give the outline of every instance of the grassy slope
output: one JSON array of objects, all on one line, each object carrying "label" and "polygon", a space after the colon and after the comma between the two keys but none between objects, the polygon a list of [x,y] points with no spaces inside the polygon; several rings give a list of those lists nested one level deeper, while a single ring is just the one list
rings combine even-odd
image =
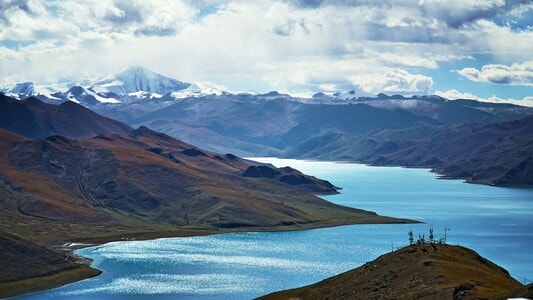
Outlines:
[{"label": "grassy slope", "polygon": [[273,293],[259,299],[495,299],[504,298],[510,295],[527,296],[527,289],[509,275],[507,271],[480,256],[476,252],[459,246],[422,244],[409,246],[381,256],[375,260],[355,269],[329,278],[311,285],[295,289]]}]

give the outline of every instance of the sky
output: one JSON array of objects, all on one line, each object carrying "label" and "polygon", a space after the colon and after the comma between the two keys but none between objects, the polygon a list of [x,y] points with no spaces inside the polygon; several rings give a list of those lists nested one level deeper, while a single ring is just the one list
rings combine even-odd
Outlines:
[{"label": "sky", "polygon": [[30,81],[40,84],[80,81],[110,74],[127,65],[140,65],[167,76],[188,82],[212,82],[226,87],[230,90],[267,92],[273,90],[308,96],[312,93],[355,90],[361,94],[434,94],[450,98],[469,98],[494,102],[509,102],[533,106],[533,1],[505,0],[256,0],[198,0],[0,0],[0,86],[7,86],[15,82]]}]

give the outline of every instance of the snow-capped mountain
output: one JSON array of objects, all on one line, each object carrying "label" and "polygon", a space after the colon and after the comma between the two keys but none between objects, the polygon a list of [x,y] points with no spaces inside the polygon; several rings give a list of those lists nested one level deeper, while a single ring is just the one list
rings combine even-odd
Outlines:
[{"label": "snow-capped mountain", "polygon": [[96,93],[90,89],[87,89],[79,85],[78,85],[69,89],[66,93],[58,94],[62,99],[72,101],[81,104],[85,106],[90,106],[95,105],[101,103],[120,103],[120,101],[115,98],[111,97],[104,97]]},{"label": "snow-capped mountain", "polygon": [[130,65],[113,74],[107,76],[91,83],[87,88],[97,93],[103,93],[101,94],[112,93],[118,95],[125,95],[141,91],[162,94],[166,94],[185,89],[191,85],[191,84],[174,79],[161,75],[142,67]]},{"label": "snow-capped mountain", "polygon": [[362,91],[358,89],[353,89],[348,91],[326,92],[320,92],[313,95],[312,98],[316,100],[321,100],[325,102],[331,101],[334,102],[351,101],[355,101],[359,98],[364,97],[375,97],[375,95]]},{"label": "snow-capped mountain", "polygon": [[192,84],[185,89],[171,93],[172,97],[179,99],[194,97],[198,98],[210,95],[214,95],[219,96],[224,94],[229,93],[225,87],[214,84],[210,82],[202,82],[198,83]]},{"label": "snow-capped mountain", "polygon": [[213,84],[209,86],[205,84],[194,85],[164,76],[142,67],[130,65],[110,75],[94,80],[85,79],[75,84],[38,85],[32,82],[22,82],[0,89],[0,93],[18,99],[25,99],[33,96],[50,103],[60,103],[64,101],[72,101],[91,108],[101,104],[125,104],[163,99],[168,102],[170,94],[185,90],[181,97],[201,96],[211,94],[220,95],[223,91],[217,90],[218,86]]},{"label": "snow-capped mountain", "polygon": [[35,86],[33,82],[21,82],[23,83],[18,83],[10,87],[4,89],[3,91],[6,93],[18,95],[23,95],[34,94],[35,90]]},{"label": "snow-capped mountain", "polygon": [[22,99],[27,98],[31,96],[42,96],[47,98],[51,100],[62,100],[56,95],[59,91],[67,89],[67,85],[56,84],[57,85],[38,85],[32,82],[23,82],[21,83],[17,83],[13,85],[0,89],[0,93],[1,92],[8,96],[18,99]]},{"label": "snow-capped mountain", "polygon": [[[164,76],[142,67],[129,65],[114,73],[95,80],[83,79],[81,83],[74,84],[65,82],[51,85],[39,85],[32,82],[26,82],[18,83],[0,90],[0,92],[17,99],[24,99],[34,96],[42,101],[50,103],[60,103],[64,101],[73,101],[97,111],[114,117],[121,118],[125,115],[132,118],[137,117],[146,112],[157,110],[183,100],[208,98],[217,99],[229,99],[233,101],[250,102],[258,102],[274,100],[283,100],[308,104],[325,104],[338,105],[354,103],[364,103],[377,108],[396,109],[403,109],[415,111],[428,111],[434,108],[435,104],[445,100],[435,96],[418,96],[406,97],[399,95],[390,96],[383,94],[371,95],[357,88],[346,92],[318,92],[311,97],[286,94],[275,91],[263,94],[252,92],[246,93],[231,91],[224,87],[210,82],[202,82],[191,84]],[[114,115],[119,112],[119,116]]]}]

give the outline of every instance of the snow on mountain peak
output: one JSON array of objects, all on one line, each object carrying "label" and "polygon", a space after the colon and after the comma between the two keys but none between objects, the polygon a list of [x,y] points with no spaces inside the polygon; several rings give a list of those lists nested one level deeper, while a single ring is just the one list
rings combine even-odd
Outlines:
[{"label": "snow on mountain peak", "polygon": [[119,95],[125,95],[141,91],[162,94],[166,94],[185,89],[191,85],[188,83],[184,82],[164,76],[142,67],[138,66],[128,65],[115,73],[104,77],[94,82],[90,85],[90,89],[97,93],[113,93]]},{"label": "snow on mountain peak", "polygon": [[65,89],[66,85],[59,84],[51,85],[37,85],[31,81],[25,82],[17,83],[0,90],[3,93],[11,97],[19,99],[24,99],[33,96],[43,96],[48,98],[52,100],[61,100],[52,95],[56,93],[61,89]]},{"label": "snow on mountain peak", "polygon": [[33,95],[33,94],[35,90],[34,83],[30,81],[28,82],[16,83],[16,84],[6,89],[6,92],[19,95]]},{"label": "snow on mountain peak", "polygon": [[178,99],[193,97],[201,97],[209,95],[214,95],[219,96],[225,93],[229,93],[226,87],[209,82],[198,82],[191,85],[185,89],[178,91],[172,93],[171,96]]},{"label": "snow on mountain peak", "polygon": [[67,100],[71,101],[85,105],[94,105],[100,103],[121,103],[117,99],[111,98],[106,98],[99,95],[93,91],[89,89],[84,88],[83,86],[78,85],[69,89],[63,96]]}]

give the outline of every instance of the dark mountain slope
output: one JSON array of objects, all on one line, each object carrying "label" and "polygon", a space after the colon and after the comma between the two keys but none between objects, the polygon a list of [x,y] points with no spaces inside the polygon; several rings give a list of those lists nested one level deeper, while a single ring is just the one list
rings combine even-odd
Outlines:
[{"label": "dark mountain slope", "polygon": [[[296,125],[298,121],[293,113],[300,110],[304,104],[282,100],[273,100],[265,101],[253,98],[244,100],[227,96],[207,96],[199,99],[195,98],[183,99],[172,105],[147,114],[130,122],[135,125],[145,125],[160,131],[171,134],[180,139],[194,140],[198,146],[211,150],[216,149],[220,144],[225,145],[227,150],[233,148],[233,152],[242,153],[238,150],[246,150],[246,154],[257,153],[266,148],[273,148],[276,152],[275,146],[280,136]],[[206,133],[216,139],[204,139]]]},{"label": "dark mountain slope", "polygon": [[533,185],[533,172],[533,116],[525,119],[510,122],[487,125],[468,125],[448,127],[427,139],[407,147],[399,147],[394,151],[379,156],[373,155],[368,156],[365,161],[378,164],[397,164],[407,166],[425,166],[434,168],[445,176],[464,178],[472,182],[499,185]]},{"label": "dark mountain slope", "polygon": [[174,104],[128,122],[135,125],[144,125],[194,143],[208,149],[231,149],[236,152],[247,155],[278,155],[287,147],[295,145],[307,138],[328,132],[367,133],[380,128],[403,128],[421,124],[441,124],[427,116],[419,116],[400,109],[378,109],[365,104],[332,105],[314,104],[306,104],[281,98],[269,100],[258,97],[244,98],[228,95],[184,99]]},{"label": "dark mountain slope", "polygon": [[76,141],[57,136],[53,136],[43,140],[36,141],[27,139],[0,128],[0,185],[0,190],[7,191],[0,200],[2,209],[0,213],[10,212],[38,218],[46,219],[53,217],[60,219],[93,220],[105,220],[109,218],[97,210],[94,210],[90,204],[78,200],[72,192],[54,180],[53,176],[63,174],[65,180],[76,180],[76,174],[66,173],[61,161],[57,160],[60,155],[70,155],[73,163],[84,164],[84,156],[87,152],[82,150]]},{"label": "dark mountain slope", "polygon": [[436,96],[415,96],[408,98],[401,96],[398,97],[382,95],[381,97],[357,99],[357,101],[377,108],[386,109],[402,109],[417,115],[429,117],[441,123],[448,124],[454,124],[468,122],[473,122],[485,124],[510,121],[527,117],[533,113],[533,109],[529,107],[525,107],[511,104],[501,103],[490,103],[471,100],[450,100]]},{"label": "dark mountain slope", "polygon": [[337,193],[336,188],[329,182],[310,176],[304,174],[297,170],[290,167],[274,168],[271,166],[261,165],[255,166],[255,165],[247,168],[241,175],[245,177],[256,178],[267,178],[281,182],[298,188],[298,189],[314,193],[325,194]]},{"label": "dark mountain slope", "polygon": [[349,104],[347,105],[309,105],[298,114],[299,124],[294,127],[281,138],[281,145],[283,148],[287,146],[296,145],[306,140],[310,137],[332,132],[336,133],[361,134],[371,132],[377,129],[388,128],[404,128],[422,124],[439,124],[439,122],[427,117],[421,117],[400,109],[380,109],[364,104]]},{"label": "dark mountain slope", "polygon": [[270,294],[259,299],[505,299],[511,296],[531,297],[533,293],[531,286],[529,291],[517,281],[510,276],[507,271],[480,256],[474,251],[458,246],[421,244],[409,246],[381,256],[375,260],[367,263],[360,267],[305,287]]},{"label": "dark mountain slope", "polygon": [[478,109],[466,106],[461,105],[455,102],[451,102],[450,104],[444,105],[434,112],[434,113],[431,117],[436,120],[442,123],[447,124],[453,124],[462,123],[466,121],[478,123],[483,124],[494,123],[499,121],[498,117],[494,114]]},{"label": "dark mountain slope", "polygon": [[440,126],[421,126],[397,130],[385,129],[361,136],[337,135],[329,135],[311,139],[292,149],[288,152],[288,156],[327,159],[335,159],[356,161],[378,165],[398,165],[412,167],[427,167],[432,168],[447,177],[464,178],[472,182],[499,185],[520,185],[529,186],[533,185],[533,172],[533,116],[524,119],[508,122],[483,125],[468,123]]},{"label": "dark mountain slope", "polygon": [[2,271],[0,271],[0,297],[7,297],[22,292],[30,292],[45,288],[51,288],[60,285],[100,274],[101,272],[85,265],[76,263],[74,258],[61,254],[29,241],[8,233],[0,231],[0,266],[2,266]]},{"label": "dark mountain slope", "polygon": [[90,138],[100,134],[116,133],[119,134],[127,134],[134,129],[125,124],[99,115],[84,107],[73,102],[68,101],[58,105],[46,104],[35,98],[31,97],[25,100],[16,100],[0,94],[0,127],[31,138],[44,138],[53,135],[60,135],[75,139],[81,139]]},{"label": "dark mountain slope", "polygon": [[[134,126],[144,125],[210,150],[229,152],[250,156],[267,155],[279,156],[288,148],[295,147],[313,137],[319,137],[326,134],[342,134],[355,135],[366,134],[379,129],[399,129],[422,125],[457,124],[468,122],[487,124],[514,120],[526,117],[533,113],[532,108],[506,104],[484,103],[471,100],[452,101],[435,96],[416,96],[410,97],[379,95],[377,97],[346,100],[325,96],[319,99],[302,99],[274,93],[263,95],[239,95],[225,94],[218,96],[212,95],[173,100],[177,103],[167,102],[158,110],[141,112],[130,104],[106,105],[95,107],[101,114],[117,116],[124,114],[131,115],[123,120]],[[140,102],[134,105],[139,106]]]}]

